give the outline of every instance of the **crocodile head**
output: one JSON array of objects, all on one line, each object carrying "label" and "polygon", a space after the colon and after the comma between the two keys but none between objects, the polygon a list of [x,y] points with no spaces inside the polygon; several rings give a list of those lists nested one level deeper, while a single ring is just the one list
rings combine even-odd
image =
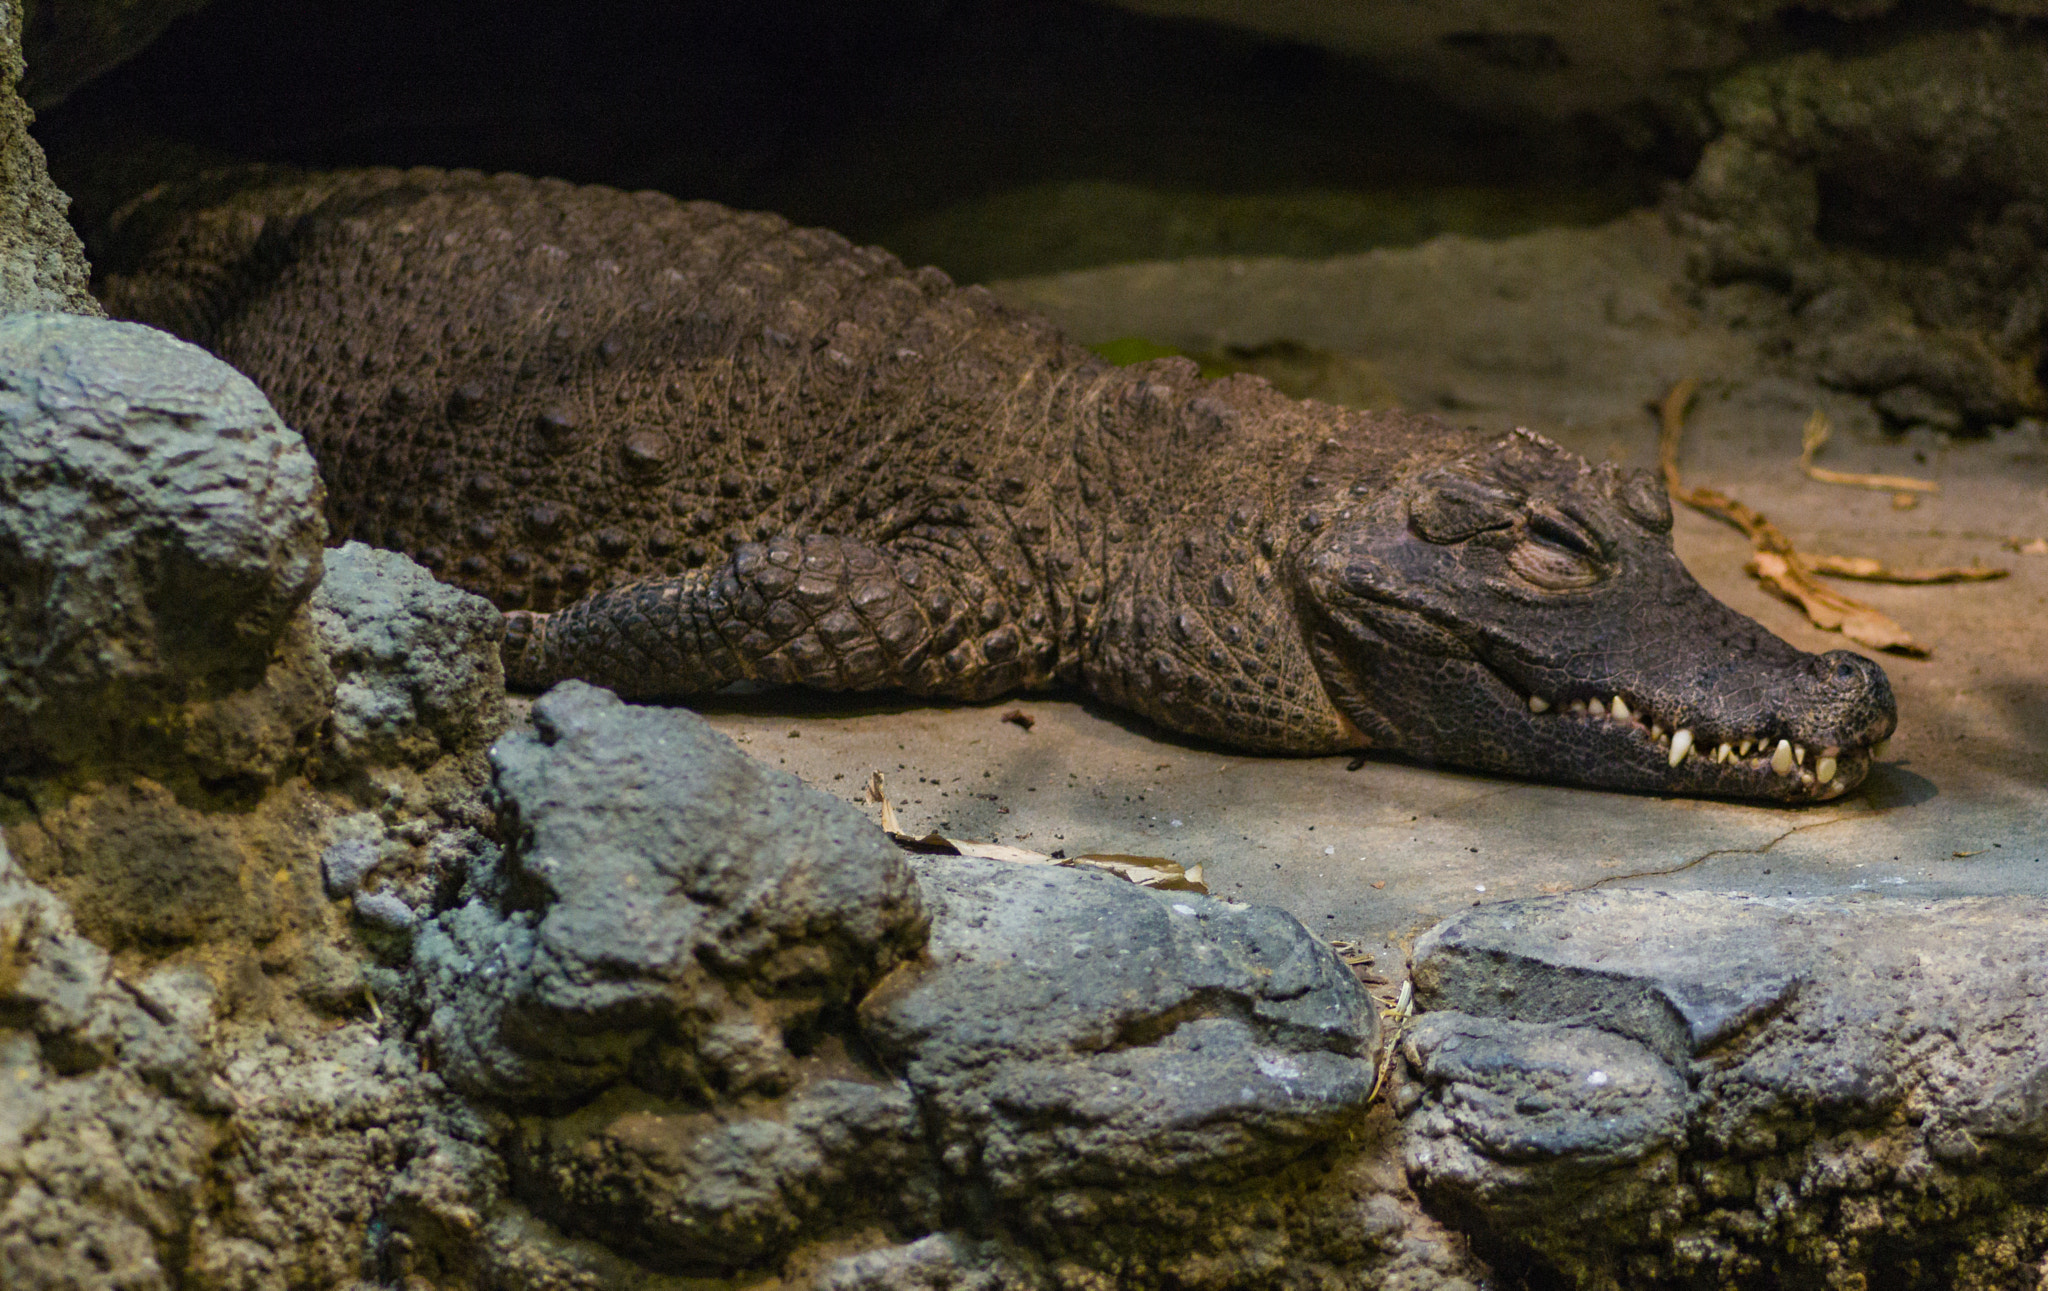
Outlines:
[{"label": "crocodile head", "polygon": [[1520,432],[1447,463],[1415,469],[1396,485],[1333,515],[1296,551],[1298,592],[1316,666],[1333,702],[1370,745],[1422,758],[1544,779],[1637,790],[1795,801],[1831,799],[1852,789],[1869,770],[1873,747],[1893,732],[1897,713],[1888,680],[1877,664],[1845,650],[1816,655],[1800,651],[1708,595],[1675,558],[1667,493],[1649,473],[1589,464],[1533,433]]}]

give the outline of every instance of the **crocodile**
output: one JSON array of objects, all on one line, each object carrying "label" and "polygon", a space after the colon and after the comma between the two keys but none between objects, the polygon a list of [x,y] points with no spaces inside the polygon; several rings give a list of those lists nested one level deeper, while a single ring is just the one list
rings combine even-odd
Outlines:
[{"label": "crocodile", "polygon": [[1206,380],[1183,358],[1114,367],[1032,314],[832,233],[700,201],[474,171],[381,170],[221,177],[158,189],[129,205],[102,241],[97,289],[108,310],[203,344],[252,377],[309,441],[322,468],[330,533],[398,550],[507,611],[507,682],[528,689],[576,676],[637,699],[676,699],[759,682],[981,700],[1024,688],[1077,687],[1177,732],[1263,753],[1321,754],[1368,749],[1499,773],[1600,787],[1798,802],[1839,797],[1863,779],[1896,714],[1886,674],[1859,654],[1803,652],[1708,595],[1674,555],[1667,493],[1649,473],[1589,462],[1524,429],[1502,437],[1420,416],[1294,400],[1247,374]]}]

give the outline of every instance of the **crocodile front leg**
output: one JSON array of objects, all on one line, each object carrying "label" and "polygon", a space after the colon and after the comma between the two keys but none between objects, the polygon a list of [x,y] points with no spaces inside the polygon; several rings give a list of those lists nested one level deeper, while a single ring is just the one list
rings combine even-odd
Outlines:
[{"label": "crocodile front leg", "polygon": [[923,695],[979,700],[1052,680],[1050,646],[1028,640],[1012,609],[978,574],[950,569],[942,560],[844,536],[810,535],[740,545],[727,563],[674,578],[627,584],[551,613],[511,612],[503,652],[508,686],[534,690],[573,676],[632,699],[704,694],[742,680],[840,690],[896,688]]}]

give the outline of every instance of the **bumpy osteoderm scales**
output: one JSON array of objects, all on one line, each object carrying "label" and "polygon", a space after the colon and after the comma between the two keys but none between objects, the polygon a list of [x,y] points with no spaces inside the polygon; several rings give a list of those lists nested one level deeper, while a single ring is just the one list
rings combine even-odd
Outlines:
[{"label": "bumpy osteoderm scales", "polygon": [[1499,439],[1432,420],[1290,400],[1251,376],[1205,381],[1182,359],[1112,369],[1034,317],[832,234],[699,202],[477,173],[368,171],[313,178],[258,176],[151,194],[122,217],[100,289],[111,309],[197,339],[253,375],[316,448],[335,532],[399,550],[509,611],[506,669],[514,685],[578,676],[635,696],[682,696],[748,680],[972,698],[1073,683],[1177,730],[1257,750],[1310,753],[1368,747],[1546,779],[1639,789],[1792,799],[1832,797],[1854,786],[1895,717],[1883,672],[1857,655],[1807,656],[1707,596],[1672,555],[1664,491],[1646,475],[1594,466],[1527,432]]}]

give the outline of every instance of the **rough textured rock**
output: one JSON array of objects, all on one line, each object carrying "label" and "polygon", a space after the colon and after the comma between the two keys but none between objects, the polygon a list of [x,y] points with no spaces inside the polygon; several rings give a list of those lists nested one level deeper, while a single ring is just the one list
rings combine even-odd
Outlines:
[{"label": "rough textured rock", "polygon": [[1403,1046],[1414,1077],[1407,1094],[1407,1167],[1432,1209],[1471,1231],[1504,1267],[1536,1261],[1581,1287],[1613,1287],[1654,1282],[1761,1285],[2029,1286],[2048,1250],[2042,1147],[2048,1135],[2048,1007],[2044,1007],[2042,902],[2018,898],[1919,903],[1622,892],[1500,903],[1440,925],[1417,944],[1413,975],[1421,1016]]},{"label": "rough textured rock", "polygon": [[1032,1273],[1012,1266],[997,1243],[979,1243],[951,1234],[934,1234],[904,1245],[875,1250],[834,1262],[821,1272],[815,1282],[816,1291],[1009,1291],[1037,1286],[1039,1281]]},{"label": "rough textured rock", "polygon": [[23,15],[22,0],[0,2],[0,313],[29,310],[68,312],[98,317],[103,311],[88,291],[88,272],[79,238],[65,219],[68,200],[49,179],[41,146],[27,133],[32,115],[15,90],[23,75],[22,43]]},{"label": "rough textured rock", "polygon": [[[859,813],[747,758],[691,713],[626,705],[598,688],[568,682],[534,704],[534,730],[506,736],[493,753],[502,835],[508,839],[508,918],[476,901],[453,914],[443,941],[421,946],[418,957],[444,1004],[431,1030],[445,1072],[462,1088],[498,1098],[568,1101],[628,1078],[655,1093],[686,1098],[787,1090],[799,1062],[786,1043],[814,1032],[922,940],[927,923],[902,856]],[[490,949],[461,942],[475,936],[500,938]]]},{"label": "rough textured rock", "polygon": [[1674,209],[1681,226],[1704,242],[1699,269],[1711,282],[1751,279],[1786,288],[1795,312],[1781,320],[1779,347],[1834,386],[1871,395],[1895,422],[1948,430],[2048,408],[2048,68],[2048,39],[2017,31],[1932,34],[1855,57],[1811,53],[1749,67],[1716,89],[1712,104],[1724,130],[1708,149]]},{"label": "rough textured rock", "polygon": [[916,1190],[878,1186],[921,1158],[916,1110],[907,1093],[849,1058],[852,1002],[924,938],[926,919],[904,860],[858,812],[753,762],[691,713],[627,706],[606,692],[571,682],[535,703],[533,731],[511,734],[493,751],[501,827],[510,844],[495,903],[480,896],[421,929],[414,952],[436,1065],[460,1089],[513,1106],[548,1110],[597,1097],[568,1116],[529,1115],[511,1151],[517,1189],[550,1217],[659,1267],[736,1268],[781,1254],[810,1230],[879,1210],[917,1209]]},{"label": "rough textured rock", "polygon": [[205,1205],[205,1181],[218,1134],[208,1114],[224,1107],[229,1094],[209,1070],[200,1043],[211,1022],[211,991],[173,971],[152,976],[125,990],[105,953],[76,931],[62,903],[30,881],[0,841],[0,1284],[12,1288],[170,1288],[180,1281],[179,1255],[195,1215]]},{"label": "rough textured rock", "polygon": [[1477,1269],[1417,1207],[1393,1163],[1386,1109],[1372,1114],[1377,1008],[1331,950],[1284,913],[1191,894],[1155,894],[1108,874],[954,858],[907,861],[851,808],[752,761],[690,713],[625,705],[600,689],[567,682],[535,703],[533,729],[506,736],[493,756],[508,851],[471,871],[466,899],[424,919],[413,934],[410,998],[435,1073],[494,1111],[510,1208],[465,1250],[525,1284],[632,1286],[642,1278],[777,1270],[788,1286],[1017,1288],[1061,1286],[1304,1287],[1376,1270],[1402,1286],[1465,1287]]},{"label": "rough textured rock", "polygon": [[1361,1186],[1334,1145],[1377,1141],[1382,1130],[1366,1125],[1377,1038],[1377,1006],[1332,952],[1285,913],[1198,895],[1152,892],[1099,872],[960,858],[921,858],[915,863],[934,921],[926,957],[900,968],[862,1004],[863,1035],[916,1094],[949,1198],[992,1217],[1038,1256],[1102,1271],[1125,1285],[1272,1285],[1388,1263],[1406,1219],[1372,1230],[1330,1216],[1387,1186]]},{"label": "rough textured rock", "polygon": [[404,556],[351,542],[324,554],[325,572],[309,603],[314,630],[336,681],[330,743],[342,764],[425,764],[455,749],[482,747],[503,729],[502,616],[485,600],[440,582]]},{"label": "rough textured rock", "polygon": [[11,764],[37,752],[74,759],[161,746],[165,728],[204,773],[274,775],[321,716],[326,678],[284,659],[309,653],[292,617],[320,576],[319,481],[310,455],[249,381],[202,351],[148,328],[66,315],[20,314],[0,320],[0,583],[10,590],[0,614],[0,747]]},{"label": "rough textured rock", "polygon": [[1284,912],[1185,893],[1155,893],[1100,872],[960,858],[923,858],[916,865],[936,922],[925,961],[903,968],[862,1004],[863,1031],[885,1061],[900,1070],[928,1109],[931,1132],[950,1166],[1008,1199],[1072,1188],[1139,1190],[1164,1183],[1225,1184],[1278,1168],[1322,1140],[1356,1126],[1373,1083],[1378,1008],[1333,953]]}]

